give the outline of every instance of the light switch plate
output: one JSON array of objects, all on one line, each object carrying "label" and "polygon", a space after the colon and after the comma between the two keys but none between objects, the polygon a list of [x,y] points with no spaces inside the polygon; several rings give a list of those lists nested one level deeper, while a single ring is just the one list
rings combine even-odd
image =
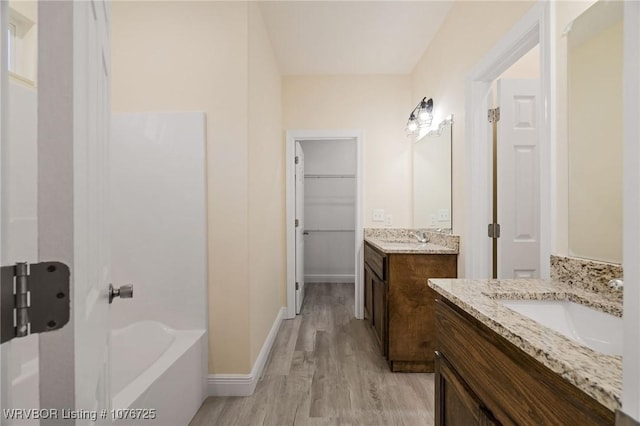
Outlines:
[{"label": "light switch plate", "polygon": [[384,209],[373,209],[373,216],[372,220],[378,222],[383,222],[385,219],[385,214]]},{"label": "light switch plate", "polygon": [[392,224],[392,216],[388,214],[388,215],[385,216],[385,225],[387,226],[391,226]]}]

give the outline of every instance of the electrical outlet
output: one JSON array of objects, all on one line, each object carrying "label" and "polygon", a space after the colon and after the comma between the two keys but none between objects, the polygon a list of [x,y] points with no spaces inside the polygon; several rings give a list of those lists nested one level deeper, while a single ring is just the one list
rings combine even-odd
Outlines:
[{"label": "electrical outlet", "polygon": [[449,209],[440,209],[438,212],[438,220],[441,221],[448,221],[449,219]]},{"label": "electrical outlet", "polygon": [[388,214],[385,218],[385,225],[387,226],[391,226],[392,224],[392,216]]},{"label": "electrical outlet", "polygon": [[373,209],[373,216],[372,220],[376,222],[384,222],[385,220],[385,213],[383,209]]}]

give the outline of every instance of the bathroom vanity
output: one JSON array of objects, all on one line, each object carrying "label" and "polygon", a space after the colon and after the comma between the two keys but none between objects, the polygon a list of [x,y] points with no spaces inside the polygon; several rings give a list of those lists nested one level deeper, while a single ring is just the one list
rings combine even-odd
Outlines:
[{"label": "bathroom vanity", "polygon": [[[519,312],[513,306],[542,302],[550,306],[556,302],[588,306],[597,315],[610,315],[614,320],[621,315],[621,305],[603,295],[582,290],[554,281],[532,280],[429,280],[429,286],[437,292],[435,322],[436,336],[435,425],[546,424],[564,424],[595,425],[614,424],[615,410],[620,408],[622,370],[621,355],[599,352]],[[612,352],[619,352],[614,344]]]},{"label": "bathroom vanity", "polygon": [[434,372],[435,333],[435,293],[427,284],[428,278],[455,278],[457,274],[457,250],[430,243],[420,243],[407,240],[386,240],[375,238],[366,238],[364,252],[364,296],[365,318],[371,325],[382,352],[388,362],[390,369],[397,372]]}]

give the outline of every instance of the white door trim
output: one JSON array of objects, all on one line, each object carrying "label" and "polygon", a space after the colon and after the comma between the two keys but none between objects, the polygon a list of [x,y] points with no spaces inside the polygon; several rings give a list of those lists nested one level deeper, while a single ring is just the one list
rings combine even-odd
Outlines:
[{"label": "white door trim", "polygon": [[319,140],[356,139],[356,153],[357,169],[356,173],[355,244],[354,250],[355,262],[355,317],[362,320],[364,308],[362,275],[363,255],[363,229],[362,216],[363,194],[363,132],[358,130],[293,130],[287,131],[286,138],[286,250],[287,262],[286,266],[287,296],[287,319],[295,318],[295,234],[294,230],[295,210],[295,141]]},{"label": "white door trim", "polygon": [[555,210],[555,191],[551,184],[555,181],[555,132],[551,132],[554,125],[555,99],[551,97],[552,82],[551,77],[555,65],[551,42],[553,32],[552,9],[547,1],[539,1],[483,58],[469,73],[466,80],[466,215],[464,276],[468,278],[486,278],[491,276],[491,241],[487,236],[487,224],[491,222],[492,214],[492,175],[491,140],[489,136],[487,114],[487,98],[492,82],[533,47],[540,44],[541,119],[540,146],[540,278],[548,278],[550,271],[550,259],[551,243],[555,236],[555,227],[552,220]]},{"label": "white door trim", "polygon": [[640,171],[637,166],[640,162],[640,79],[638,75],[640,71],[640,59],[637,54],[640,49],[640,2],[624,2],[624,9],[624,131],[624,156],[623,171],[624,175],[623,206],[623,264],[625,285],[624,290],[624,333],[622,410],[636,421],[640,421],[640,331],[638,327],[640,320],[640,288],[638,284],[640,280],[640,194],[638,190],[640,186]]}]

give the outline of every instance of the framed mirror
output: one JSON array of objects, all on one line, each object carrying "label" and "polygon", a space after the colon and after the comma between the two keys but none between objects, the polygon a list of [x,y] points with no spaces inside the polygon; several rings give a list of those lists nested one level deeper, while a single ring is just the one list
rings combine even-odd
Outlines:
[{"label": "framed mirror", "polygon": [[450,233],[452,228],[452,161],[451,156],[453,115],[445,119],[437,126],[416,141],[413,145],[413,227],[437,230]]},{"label": "framed mirror", "polygon": [[567,97],[569,180],[568,221],[569,253],[572,256],[614,263],[622,263],[622,204],[623,182],[622,156],[623,142],[623,3],[600,0],[575,19],[567,35]]}]

